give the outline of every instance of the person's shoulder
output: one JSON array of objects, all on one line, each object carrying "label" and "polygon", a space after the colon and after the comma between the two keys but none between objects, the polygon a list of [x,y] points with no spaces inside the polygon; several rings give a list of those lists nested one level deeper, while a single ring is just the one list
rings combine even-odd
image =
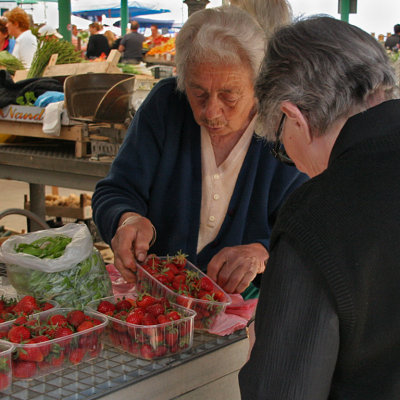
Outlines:
[{"label": "person's shoulder", "polygon": [[171,77],[160,80],[153,88],[149,94],[145,99],[143,103],[144,108],[147,108],[149,105],[149,109],[160,108],[167,108],[171,110],[175,108],[179,108],[183,111],[186,100],[186,96],[181,92],[177,90],[176,77]]}]

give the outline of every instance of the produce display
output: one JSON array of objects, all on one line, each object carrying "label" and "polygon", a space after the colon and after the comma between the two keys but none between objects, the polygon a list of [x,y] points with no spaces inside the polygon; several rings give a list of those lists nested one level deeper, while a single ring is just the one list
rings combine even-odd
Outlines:
[{"label": "produce display", "polygon": [[158,46],[156,46],[150,49],[146,54],[147,55],[153,55],[153,56],[157,54],[168,54],[175,55],[175,38],[170,38],[168,41]]},{"label": "produce display", "polygon": [[174,256],[160,257],[151,254],[143,265],[137,265],[137,290],[141,293],[147,292],[157,297],[165,297],[174,302],[182,306],[187,307],[196,311],[195,324],[195,329],[209,329],[214,321],[216,315],[224,311],[227,305],[231,303],[230,297],[213,281],[186,259],[186,256],[180,252]]},{"label": "produce display", "polygon": [[11,358],[14,347],[11,343],[4,341],[0,340],[0,392],[4,392],[11,386],[12,380],[12,373]]},{"label": "produce display", "polygon": [[24,322],[10,322],[0,330],[0,338],[14,344],[12,360],[12,374],[15,379],[31,379],[55,372],[67,366],[78,364],[84,360],[92,359],[98,356],[102,350],[101,337],[108,320],[100,314],[68,308],[54,309],[47,315],[32,316]]},{"label": "produce display", "polygon": [[0,299],[0,328],[2,323],[13,320],[30,315],[46,311],[55,308],[58,304],[55,302],[41,301],[31,296],[25,296],[20,300],[13,298],[8,298],[3,295]]},{"label": "produce display", "polygon": [[17,70],[21,70],[25,69],[21,61],[7,51],[0,51],[0,66],[4,67],[11,75],[14,75]]},{"label": "produce display", "polygon": [[56,64],[63,64],[78,63],[82,62],[81,52],[77,51],[72,43],[65,40],[60,40],[50,37],[39,38],[38,46],[33,58],[28,74],[27,78],[34,78],[41,77],[53,54],[57,54],[58,56]]},{"label": "produce display", "polygon": [[193,343],[193,321],[195,312],[170,303],[166,298],[156,298],[147,294],[137,295],[130,293],[124,295],[105,298],[88,304],[88,308],[106,315],[110,322],[103,337],[107,343],[123,351],[143,359],[155,359],[179,353],[190,348]]},{"label": "produce display", "polygon": [[73,268],[58,272],[49,273],[42,271],[26,269],[28,268],[15,265],[7,267],[7,274],[10,282],[17,292],[23,294],[27,294],[49,300],[55,300],[60,306],[69,307],[82,307],[90,301],[94,299],[98,299],[110,295],[112,292],[111,282],[100,254],[98,250],[93,248],[92,254]]}]

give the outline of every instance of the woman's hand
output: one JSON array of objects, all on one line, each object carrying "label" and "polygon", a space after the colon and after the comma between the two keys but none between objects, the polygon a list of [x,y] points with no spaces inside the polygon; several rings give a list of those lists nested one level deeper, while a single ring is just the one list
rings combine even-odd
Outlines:
[{"label": "woman's hand", "polygon": [[241,293],[246,289],[257,274],[264,272],[265,268],[265,263],[269,257],[268,251],[259,243],[235,246],[233,247],[227,247],[223,249],[213,257],[208,265],[207,271],[207,275],[211,278],[228,293]]},{"label": "woman's hand", "polygon": [[111,242],[111,246],[114,254],[114,264],[126,281],[132,283],[136,281],[136,261],[141,262],[145,260],[151,242],[155,241],[155,230],[150,220],[136,213],[124,213],[121,217],[119,226]]}]

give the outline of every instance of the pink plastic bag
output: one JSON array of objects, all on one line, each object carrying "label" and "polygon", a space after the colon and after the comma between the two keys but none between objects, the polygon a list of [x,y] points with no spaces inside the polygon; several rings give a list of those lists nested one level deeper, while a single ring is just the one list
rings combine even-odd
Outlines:
[{"label": "pink plastic bag", "polygon": [[238,330],[245,328],[249,319],[254,315],[258,300],[259,299],[254,299],[244,300],[240,294],[231,294],[232,303],[226,308],[225,312],[218,315],[208,332],[212,334],[223,336],[228,335]]}]

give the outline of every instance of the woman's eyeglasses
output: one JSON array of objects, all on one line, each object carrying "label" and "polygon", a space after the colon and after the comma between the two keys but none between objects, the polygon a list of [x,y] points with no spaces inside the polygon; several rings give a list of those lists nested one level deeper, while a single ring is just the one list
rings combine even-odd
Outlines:
[{"label": "woman's eyeglasses", "polygon": [[285,164],[288,165],[294,166],[295,165],[286,152],[280,140],[281,135],[286,115],[284,112],[275,135],[275,141],[274,145],[271,149],[271,152],[274,157]]}]

